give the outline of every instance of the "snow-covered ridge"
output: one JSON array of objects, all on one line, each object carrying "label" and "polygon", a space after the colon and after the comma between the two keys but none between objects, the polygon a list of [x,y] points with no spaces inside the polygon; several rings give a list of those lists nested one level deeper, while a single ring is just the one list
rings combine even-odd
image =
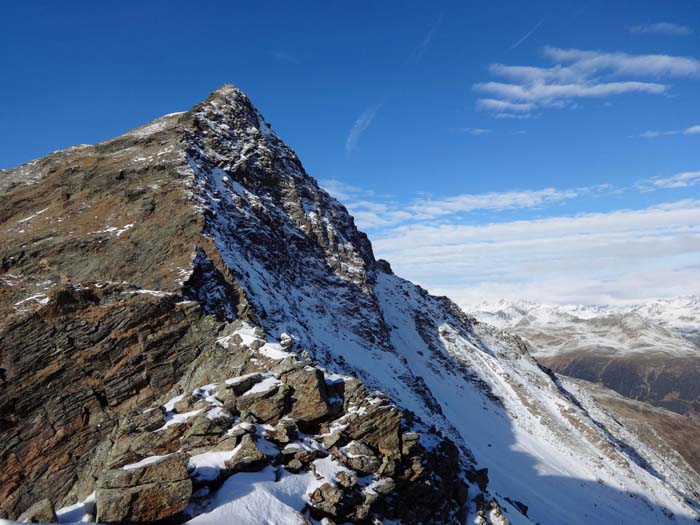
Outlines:
[{"label": "snow-covered ridge", "polygon": [[480,321],[520,334],[531,342],[537,355],[548,356],[587,349],[620,353],[631,352],[662,353],[681,356],[700,356],[700,296],[688,296],[671,299],[662,299],[633,305],[619,306],[553,305],[520,301],[514,302],[503,300],[493,303],[482,303],[466,309]]},{"label": "snow-covered ridge", "polygon": [[[357,231],[350,215],[306,174],[294,154],[273,135],[246,98],[230,88],[217,94],[195,110],[195,119],[206,132],[188,137],[190,165],[197,184],[198,205],[206,218],[207,233],[250,300],[269,334],[287,333],[325,368],[357,374],[368,384],[385,391],[395,401],[437,427],[462,447],[464,464],[489,468],[489,495],[498,498],[511,523],[571,524],[608,523],[692,523],[696,510],[684,491],[686,485],[648,468],[642,443],[624,444],[615,439],[576,402],[575,397],[537,364],[521,341],[486,325],[474,324],[448,300],[432,297],[416,286],[393,275],[375,261],[365,236]],[[520,501],[529,507],[527,517],[508,501]],[[477,505],[473,502],[470,520],[476,519]]]}]

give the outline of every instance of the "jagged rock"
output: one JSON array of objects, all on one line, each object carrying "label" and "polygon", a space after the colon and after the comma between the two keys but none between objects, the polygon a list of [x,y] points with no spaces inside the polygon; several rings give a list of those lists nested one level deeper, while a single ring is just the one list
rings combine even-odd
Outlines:
[{"label": "jagged rock", "polygon": [[328,483],[324,483],[309,496],[310,503],[315,509],[323,513],[337,518],[340,515],[343,508],[342,502],[344,497],[344,492],[336,486]]},{"label": "jagged rock", "polygon": [[347,489],[353,488],[357,483],[357,475],[353,472],[340,471],[336,474],[336,478],[340,485]]},{"label": "jagged rock", "polygon": [[191,419],[191,425],[185,434],[182,439],[182,445],[184,449],[189,451],[204,447],[211,447],[217,444],[232,424],[232,418],[227,413],[219,412],[219,415],[211,416],[207,413],[202,413],[198,414]]},{"label": "jagged rock", "polygon": [[46,498],[37,502],[30,507],[17,518],[17,522],[30,523],[56,523],[58,521],[53,504],[50,499]]},{"label": "jagged rock", "polygon": [[481,469],[467,471],[466,476],[469,481],[476,484],[482,492],[485,492],[489,483],[488,470],[486,467]]},{"label": "jagged rock", "polygon": [[401,449],[401,453],[404,457],[410,455],[414,447],[419,443],[420,439],[420,434],[413,432],[406,432],[401,435],[401,441],[402,445]]},{"label": "jagged rock", "polygon": [[252,436],[248,434],[244,434],[241,438],[240,442],[232,456],[225,462],[227,468],[234,472],[251,471],[256,471],[262,469],[271,459],[258,448]]},{"label": "jagged rock", "polygon": [[372,484],[371,488],[376,492],[383,495],[387,495],[391,493],[395,489],[396,485],[395,481],[391,478],[381,478],[376,482]]},{"label": "jagged rock", "polygon": [[107,523],[156,521],[177,515],[186,507],[192,493],[192,483],[188,476],[188,454],[176,453],[140,467],[107,470],[100,478],[96,495],[97,521]]},{"label": "jagged rock", "polygon": [[297,443],[291,443],[283,448],[280,454],[282,462],[287,465],[297,461],[303,466],[307,466],[316,459],[327,456],[327,454],[317,448],[313,448]]},{"label": "jagged rock", "polygon": [[272,431],[267,434],[268,438],[280,444],[285,444],[295,440],[299,434],[299,430],[295,420],[292,418],[286,416],[280,420]]},{"label": "jagged rock", "polygon": [[343,431],[353,439],[365,442],[374,447],[384,455],[392,459],[398,459],[401,455],[400,426],[401,422],[401,414],[395,406],[369,405],[364,415],[350,418],[347,426]]},{"label": "jagged rock", "polygon": [[252,388],[256,384],[263,380],[263,376],[259,373],[253,373],[251,374],[232,379],[226,382],[226,389],[233,393],[236,396],[240,396]]},{"label": "jagged rock", "polygon": [[290,415],[302,422],[311,422],[319,420],[327,416],[330,412],[331,408],[328,402],[326,390],[326,384],[324,375],[319,369],[310,367],[303,367],[282,375],[282,380],[293,388],[292,399],[292,407]]},{"label": "jagged rock", "polygon": [[343,431],[337,429],[323,435],[322,436],[322,443],[325,448],[329,449],[335,446],[344,439]]},{"label": "jagged rock", "polygon": [[236,407],[241,414],[245,411],[256,417],[260,422],[274,424],[283,416],[289,413],[292,388],[285,384],[279,384],[263,392],[249,392],[237,398],[236,403]]},{"label": "jagged rock", "polygon": [[152,432],[162,427],[165,423],[164,412],[161,406],[144,410],[137,409],[130,411],[120,418],[117,436],[121,436],[141,432]]},{"label": "jagged rock", "polygon": [[238,437],[242,436],[246,434],[254,434],[256,430],[254,424],[246,421],[242,421],[233,426],[227,433],[230,436],[234,437]]},{"label": "jagged rock", "polygon": [[121,435],[115,442],[110,452],[110,455],[107,463],[109,468],[116,468],[127,464],[134,463],[150,456],[163,455],[174,452],[180,448],[179,439],[182,429],[174,426],[167,429],[163,432],[145,432]]},{"label": "jagged rock", "polygon": [[341,461],[352,469],[362,474],[369,474],[377,472],[381,465],[381,460],[376,455],[374,451],[359,441],[352,441],[346,446],[334,451],[334,455]]}]

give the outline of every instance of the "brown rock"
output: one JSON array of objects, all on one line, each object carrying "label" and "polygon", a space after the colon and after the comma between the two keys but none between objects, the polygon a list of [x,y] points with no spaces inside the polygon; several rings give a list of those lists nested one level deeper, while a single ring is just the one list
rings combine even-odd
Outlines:
[{"label": "brown rock", "polygon": [[289,413],[290,407],[290,402],[291,388],[285,384],[281,384],[263,392],[248,393],[237,398],[236,405],[238,411],[242,413],[245,411],[250,413],[261,422],[274,424],[283,416]]},{"label": "brown rock", "polygon": [[186,507],[192,493],[192,484],[188,476],[187,467],[189,456],[183,453],[176,453],[136,468],[113,469],[105,472],[98,481],[98,487],[96,495],[97,521],[106,523],[129,522],[143,522],[156,521],[177,515]]},{"label": "brown rock", "polygon": [[346,446],[334,451],[334,455],[342,462],[352,469],[362,474],[370,474],[378,471],[382,463],[373,450],[359,441],[352,441]]},{"label": "brown rock", "polygon": [[234,472],[246,471],[247,472],[260,470],[269,462],[270,458],[258,448],[253,438],[250,434],[246,434],[241,437],[241,440],[234,453],[225,463],[226,467]]},{"label": "brown rock", "polygon": [[282,376],[282,380],[288,384],[293,388],[291,416],[303,422],[311,422],[320,420],[327,416],[330,412],[331,408],[328,402],[325,379],[324,375],[318,368],[308,367],[296,369]]},{"label": "brown rock", "polygon": [[17,518],[17,521],[27,523],[56,523],[58,521],[53,504],[49,499],[45,498],[37,502],[24,512]]}]

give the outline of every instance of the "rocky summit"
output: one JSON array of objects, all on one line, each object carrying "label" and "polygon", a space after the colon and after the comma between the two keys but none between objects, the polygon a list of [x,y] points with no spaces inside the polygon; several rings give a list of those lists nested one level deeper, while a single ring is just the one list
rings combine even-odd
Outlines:
[{"label": "rocky summit", "polygon": [[622,424],[601,398],[541,366],[524,340],[476,320],[452,303],[394,275],[388,262],[375,259],[368,237],[358,230],[350,213],[318,185],[240,89],[226,84],[187,112],[170,114],[104,143],[72,147],[0,174],[0,519],[35,522],[303,524],[318,523],[636,524],[693,523],[698,516],[700,476],[681,455],[659,447]]}]

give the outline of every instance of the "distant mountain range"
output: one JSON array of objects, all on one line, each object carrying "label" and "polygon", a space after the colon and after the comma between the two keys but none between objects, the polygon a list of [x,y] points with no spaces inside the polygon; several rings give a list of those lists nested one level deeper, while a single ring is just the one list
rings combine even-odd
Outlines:
[{"label": "distant mountain range", "polygon": [[604,385],[627,397],[648,402],[682,414],[700,412],[700,297],[688,296],[672,299],[658,300],[625,306],[546,305],[528,302],[501,301],[476,305],[470,312],[481,321],[519,335],[529,343],[538,360],[559,373]]}]

